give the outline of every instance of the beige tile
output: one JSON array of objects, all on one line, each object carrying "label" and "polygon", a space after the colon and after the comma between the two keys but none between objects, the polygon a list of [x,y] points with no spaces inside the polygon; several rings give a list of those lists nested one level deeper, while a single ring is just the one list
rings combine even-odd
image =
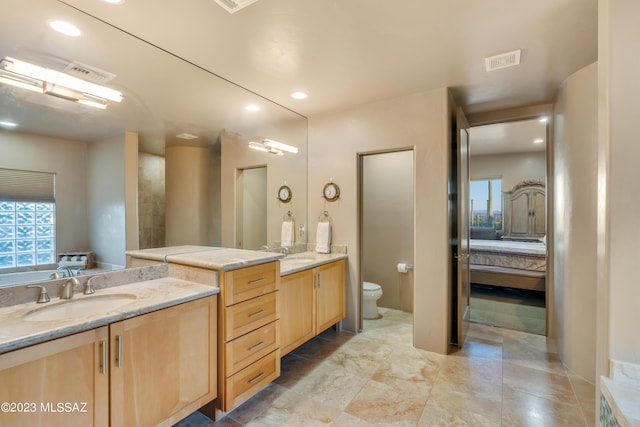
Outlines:
[{"label": "beige tile", "polygon": [[512,391],[505,389],[504,395],[503,408],[502,426],[507,427],[515,426],[538,427],[560,426],[574,427],[578,427],[586,425],[577,403],[568,403],[560,399],[549,399],[517,391]]},{"label": "beige tile", "polygon": [[459,412],[462,414],[475,414],[485,421],[492,423],[499,423],[501,415],[502,395],[502,385],[481,381],[452,381],[441,378],[434,386],[431,391],[428,401],[430,412],[438,413],[436,408],[453,413]]},{"label": "beige tile", "polygon": [[477,413],[457,408],[452,409],[443,407],[432,401],[428,401],[421,416],[417,425],[419,427],[500,427],[501,423],[499,419],[489,419]]},{"label": "beige tile", "polygon": [[399,348],[391,352],[388,358],[382,362],[380,366],[373,376],[375,381],[391,386],[401,393],[427,397],[436,379],[441,367],[440,362],[434,361],[424,358],[420,352],[412,347]]},{"label": "beige tile", "polygon": [[[243,425],[246,427],[278,427],[286,424],[291,417],[295,415],[308,399],[304,396],[290,390],[286,390],[273,401],[266,410],[262,412]],[[256,395],[252,399],[256,399]]]},{"label": "beige tile", "polygon": [[439,374],[439,379],[454,384],[465,384],[472,385],[478,383],[502,384],[502,361],[494,359],[480,359],[461,357],[454,357],[448,356],[442,365],[442,368]]},{"label": "beige tile", "polygon": [[297,407],[291,417],[282,425],[285,426],[298,427],[303,426],[307,427],[320,426],[327,426],[340,416],[341,411],[331,406],[329,406],[312,398],[306,400]]},{"label": "beige tile", "polygon": [[376,425],[352,415],[345,412],[342,412],[331,424],[331,426],[340,427],[372,427]]},{"label": "beige tile", "polygon": [[577,404],[577,401],[568,378],[563,375],[558,375],[537,369],[518,365],[505,360],[503,370],[503,385],[513,390],[551,399],[559,399],[567,403]]},{"label": "beige tile", "polygon": [[363,420],[379,425],[390,426],[416,426],[426,401],[426,397],[421,397],[406,395],[393,387],[370,380],[344,411]]},{"label": "beige tile", "polygon": [[275,383],[271,383],[266,387],[258,392],[253,398],[246,401],[229,413],[227,417],[231,418],[242,425],[246,424],[269,409],[278,398],[287,391],[287,389]]}]

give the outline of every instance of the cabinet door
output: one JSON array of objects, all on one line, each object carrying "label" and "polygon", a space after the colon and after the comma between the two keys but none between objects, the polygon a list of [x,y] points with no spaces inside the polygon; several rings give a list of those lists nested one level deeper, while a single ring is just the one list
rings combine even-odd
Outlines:
[{"label": "cabinet door", "polygon": [[342,260],[317,267],[316,302],[316,334],[320,333],[345,317],[345,261]]},{"label": "cabinet door", "polygon": [[281,356],[283,356],[303,343],[315,336],[315,316],[316,312],[315,303],[315,294],[314,290],[315,282],[314,278],[315,272],[313,269],[300,272],[285,276],[281,278],[279,295],[280,299],[280,320]]},{"label": "cabinet door", "polygon": [[118,322],[110,325],[111,399],[111,426],[170,426],[215,398],[217,394],[216,317],[216,296],[211,296]]},{"label": "cabinet door", "polygon": [[16,427],[49,426],[109,426],[108,407],[109,376],[107,355],[108,337],[108,327],[105,326],[0,355],[0,402],[7,402],[13,405],[0,411],[0,425]]},{"label": "cabinet door", "polygon": [[526,237],[530,235],[530,196],[526,193],[522,193],[511,199],[510,210],[510,226],[509,235],[516,236]]},{"label": "cabinet door", "polygon": [[532,212],[532,230],[531,235],[534,237],[543,237],[546,233],[546,218],[545,214],[546,210],[546,205],[545,194],[541,192],[533,192],[530,196],[530,208]]}]

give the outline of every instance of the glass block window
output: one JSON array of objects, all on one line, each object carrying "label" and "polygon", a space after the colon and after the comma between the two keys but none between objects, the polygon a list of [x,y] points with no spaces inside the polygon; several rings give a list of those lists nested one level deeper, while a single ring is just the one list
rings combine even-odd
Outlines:
[{"label": "glass block window", "polygon": [[55,203],[31,202],[14,202],[0,201],[0,268],[20,267],[55,263]]},{"label": "glass block window", "polygon": [[12,268],[55,263],[55,212],[54,183],[55,175],[50,173],[4,169],[0,169],[0,268]]}]

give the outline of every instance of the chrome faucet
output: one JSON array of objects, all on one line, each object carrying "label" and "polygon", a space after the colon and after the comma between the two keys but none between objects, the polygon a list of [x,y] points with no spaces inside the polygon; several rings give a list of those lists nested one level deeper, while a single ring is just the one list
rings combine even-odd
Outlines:
[{"label": "chrome faucet", "polygon": [[[71,269],[67,266],[59,266],[58,268],[57,266],[57,271],[52,276],[61,271],[62,271],[62,276],[60,277],[73,277],[73,273]],[[51,277],[54,278],[61,278],[59,277]]]},{"label": "chrome faucet", "polygon": [[78,279],[74,277],[70,277],[61,287],[61,299],[72,299],[73,297],[73,290],[75,285],[80,285],[80,283]]},{"label": "chrome faucet", "polygon": [[90,278],[86,283],[84,292],[82,292],[86,295],[93,294],[95,293],[95,288],[94,290],[93,285]]},{"label": "chrome faucet", "polygon": [[267,245],[262,245],[259,250],[262,251],[269,252],[270,250],[269,246]]},{"label": "chrome faucet", "polygon": [[289,252],[289,248],[287,247],[281,247],[281,253],[284,254],[285,259],[288,256]]}]

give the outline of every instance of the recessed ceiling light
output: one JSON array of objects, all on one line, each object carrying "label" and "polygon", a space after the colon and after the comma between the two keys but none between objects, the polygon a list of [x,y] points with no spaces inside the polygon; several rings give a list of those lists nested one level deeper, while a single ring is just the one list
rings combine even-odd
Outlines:
[{"label": "recessed ceiling light", "polygon": [[62,34],[75,37],[80,36],[82,33],[79,28],[78,28],[73,24],[65,21],[55,20],[49,22],[50,27],[56,31]]},{"label": "recessed ceiling light", "polygon": [[245,108],[245,110],[253,112],[261,110],[260,109],[260,107],[254,104],[250,104],[252,105],[247,105]]},{"label": "recessed ceiling light", "polygon": [[308,94],[304,92],[298,91],[296,92],[294,92],[290,95],[292,98],[300,100],[305,99],[308,97]]},{"label": "recessed ceiling light", "polygon": [[535,144],[540,144],[544,142],[544,140],[540,138],[536,139],[532,142]]},{"label": "recessed ceiling light", "polygon": [[124,3],[124,0],[101,0],[104,2],[112,4],[120,4]]},{"label": "recessed ceiling light", "polygon": [[17,124],[13,122],[5,121],[0,121],[0,126],[12,128],[17,127]]}]

